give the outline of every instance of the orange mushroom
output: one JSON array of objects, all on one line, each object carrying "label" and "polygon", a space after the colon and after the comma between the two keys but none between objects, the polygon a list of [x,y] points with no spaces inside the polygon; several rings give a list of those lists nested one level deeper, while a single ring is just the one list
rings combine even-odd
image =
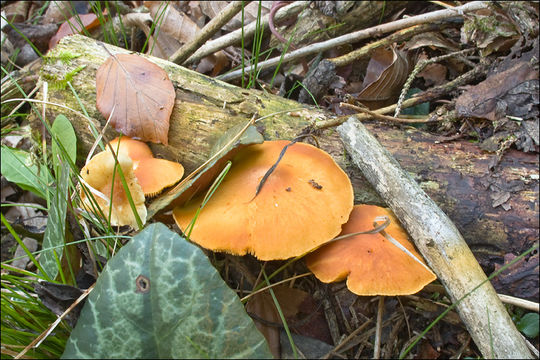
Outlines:
[{"label": "orange mushroom", "polygon": [[[97,204],[107,217],[111,208],[111,224],[116,226],[129,225],[134,228],[137,228],[137,222],[129,203],[127,196],[122,183],[118,168],[116,168],[116,172],[113,184],[113,175],[115,164],[115,160],[112,153],[107,151],[103,151],[94,156],[81,170],[81,178],[94,190],[100,192],[94,195]],[[117,155],[118,161],[118,165],[121,169],[138,214],[143,223],[146,221],[146,217],[147,211],[144,203],[145,199],[143,191],[137,180],[133,171],[133,161],[126,155],[122,153]],[[82,206],[91,211],[92,207],[91,202],[85,191],[81,191]],[[110,200],[112,190],[112,201]]]},{"label": "orange mushroom", "polygon": [[[336,236],[341,230],[341,225],[346,222],[353,206],[353,192],[350,180],[329,154],[313,146],[303,143],[295,143],[289,146],[277,165],[268,176],[267,172],[277,161],[284,147],[288,145],[290,141],[266,141],[261,144],[251,145],[240,150],[234,158],[231,169],[195,221],[190,237],[193,242],[213,251],[222,251],[238,255],[250,253],[262,260],[285,259],[303,254]],[[181,207],[174,208],[173,216],[180,229],[185,232],[202,202],[203,196],[199,196]]]},{"label": "orange mushroom", "polygon": [[392,243],[380,233],[358,235],[336,241],[323,246],[312,253],[307,255],[305,260],[308,267],[319,280],[326,283],[340,281],[347,278],[347,286],[349,290],[358,295],[404,295],[416,293],[429,283],[436,279],[435,274],[425,265],[409,240],[407,234],[393,214],[387,209],[370,205],[356,205],[353,210],[348,221],[343,227],[342,235],[369,230],[373,228],[373,222],[376,217],[384,215],[389,217],[392,223],[384,230],[411,253],[416,259],[412,257]]},{"label": "orange mushroom", "polygon": [[132,139],[126,136],[122,136],[111,141],[110,144],[115,151],[118,147],[120,153],[125,152],[133,161],[134,172],[143,190],[146,197],[153,197],[160,193],[162,190],[175,184],[181,179],[184,173],[184,167],[179,163],[170,161],[163,159],[154,158],[149,146],[144,142]]}]

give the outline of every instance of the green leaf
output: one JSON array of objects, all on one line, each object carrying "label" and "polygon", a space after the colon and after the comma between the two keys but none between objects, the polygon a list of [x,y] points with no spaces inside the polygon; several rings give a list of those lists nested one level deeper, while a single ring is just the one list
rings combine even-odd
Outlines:
[{"label": "green leaf", "polygon": [[78,322],[67,343],[63,358],[272,358],[265,340],[245,311],[235,292],[228,287],[200,249],[159,223],[153,223],[138,234],[109,261],[99,278],[82,311]]},{"label": "green leaf", "polygon": [[539,313],[526,313],[516,324],[517,328],[525,335],[530,338],[534,338],[538,336],[539,332]]},{"label": "green leaf", "polygon": [[52,141],[52,149],[53,161],[57,170],[59,167],[59,159],[65,159],[69,158],[74,164],[76,160],[76,141],[77,141],[75,132],[71,123],[67,118],[67,117],[61,114],[57,116],[51,128],[53,134],[64,148],[59,147],[56,141]]},{"label": "green leaf", "polygon": [[[425,103],[418,104],[414,106],[401,110],[401,114],[408,115],[428,115],[429,113],[430,103],[428,102],[423,102]],[[405,99],[409,99],[410,98],[414,95],[423,91],[417,88],[411,88],[407,94],[405,98]]]},{"label": "green leaf", "polygon": [[62,258],[63,247],[57,247],[63,245],[65,240],[66,213],[68,198],[68,191],[70,168],[66,162],[63,162],[60,167],[58,183],[54,194],[51,198],[51,202],[48,214],[47,225],[44,235],[43,244],[43,251],[40,258],[40,263],[50,279],[55,279],[58,273],[58,265],[56,259]]},{"label": "green leaf", "polygon": [[43,198],[46,198],[47,184],[48,183],[46,169],[38,167],[38,165],[32,162],[30,154],[25,151],[10,148],[6,146],[2,146],[0,155],[1,161],[1,171],[8,181],[15,183],[24,190],[30,191]]},{"label": "green leaf", "polygon": [[[233,158],[237,151],[245,146],[253,144],[261,144],[264,140],[263,136],[258,132],[254,126],[249,126],[239,139],[234,143],[225,148],[221,155],[208,164],[203,170],[189,181],[182,184],[182,182],[174,188],[162,195],[156,198],[148,207],[147,219],[149,219],[162,209],[169,210],[178,205],[182,205],[187,200],[205,191],[223,169],[228,161]],[[242,123],[226,131],[217,141],[212,148],[211,157],[227,145],[241,130],[244,126]]]}]

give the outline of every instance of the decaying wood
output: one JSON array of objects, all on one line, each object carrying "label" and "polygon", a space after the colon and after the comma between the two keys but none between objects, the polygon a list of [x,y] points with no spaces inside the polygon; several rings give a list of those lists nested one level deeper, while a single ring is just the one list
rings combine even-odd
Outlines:
[{"label": "decaying wood", "polygon": [[[348,121],[336,128],[355,163],[400,220],[411,236],[415,244],[445,287],[453,302],[462,299],[457,306],[459,314],[484,357],[489,358],[533,358],[526,344],[486,276],[458,230],[452,222],[423,190],[409,174],[405,172],[389,152],[382,147],[363,125],[352,116]],[[474,289],[485,281],[484,285]]]},{"label": "decaying wood", "polygon": [[[437,143],[437,138],[411,128],[394,128],[386,125],[366,124],[369,130],[378,136],[381,143],[400,161],[403,168],[414,175],[415,179],[449,216],[480,256],[501,259],[505,252],[521,252],[538,238],[538,210],[535,198],[539,181],[530,175],[537,174],[538,157],[511,150],[504,158],[496,173],[489,173],[487,165],[492,155],[480,151],[473,143]],[[292,139],[301,133],[333,118],[331,114],[299,103],[256,90],[246,90],[218,81],[161,59],[147,57],[165,70],[174,84],[176,92],[176,103],[172,114],[169,135],[169,146],[150,144],[155,156],[182,162],[188,174],[209,158],[212,145],[224,131],[239,124],[244,124],[256,113],[259,117],[286,110],[290,110],[257,122],[257,126],[267,140],[280,139]],[[95,75],[98,68],[109,55],[95,40],[76,35],[64,38],[56,48],[46,56],[41,72],[41,80],[50,82],[49,101],[66,105],[81,112],[77,98],[70,89],[56,86],[69,74],[73,75],[71,83],[94,125],[101,130],[107,120],[96,110]],[[314,132],[322,148],[331,154],[348,173],[354,186],[356,203],[391,204],[387,199],[382,200],[354,164],[346,158],[342,142],[334,129],[321,129]],[[72,122],[77,134],[79,166],[83,161],[94,141],[87,119],[55,106],[48,106],[47,117],[51,122],[58,114],[65,114]],[[504,203],[494,206],[494,190],[506,187],[510,195]],[[127,53],[127,50],[105,44],[111,53]],[[117,136],[116,132],[109,128],[104,133],[109,140]],[[78,55],[67,64],[61,61],[67,55]],[[502,204],[511,207],[508,211],[503,209]],[[490,311],[490,319],[496,316]],[[481,315],[487,314],[484,307]],[[521,298],[520,294],[510,293]]]}]

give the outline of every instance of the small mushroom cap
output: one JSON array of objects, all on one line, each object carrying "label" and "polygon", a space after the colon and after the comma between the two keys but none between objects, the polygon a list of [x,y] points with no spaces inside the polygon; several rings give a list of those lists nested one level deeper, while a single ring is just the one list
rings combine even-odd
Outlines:
[{"label": "small mushroom cap", "polygon": [[[112,207],[111,214],[111,224],[116,226],[129,225],[134,228],[138,228],[136,220],[129,203],[126,192],[123,187],[118,169],[117,168],[113,183],[113,174],[115,162],[112,152],[104,151],[95,155],[81,170],[81,176],[90,186],[103,194],[110,199],[111,193],[111,189],[113,189]],[[118,161],[118,165],[122,170],[129,190],[137,211],[143,223],[146,221],[147,209],[146,211],[144,194],[133,171],[133,162],[127,155],[121,153],[117,155]],[[106,200],[97,195],[93,195],[102,212],[108,217],[109,212],[109,206]],[[86,195],[85,191],[81,190],[81,194],[82,204],[87,210],[92,211],[91,201]]]},{"label": "small mushroom cap", "polygon": [[151,158],[140,160],[137,167],[133,170],[144,192],[145,196],[150,197],[156,196],[159,193],[166,188],[176,184],[182,177],[184,173],[184,169],[181,164],[163,159]]},{"label": "small mushroom cap", "polygon": [[170,161],[163,159],[154,158],[150,148],[146,143],[124,136],[111,140],[110,144],[115,151],[119,145],[119,152],[128,155],[133,161],[134,172],[143,191],[145,196],[150,197],[155,196],[166,188],[175,184],[180,181],[184,173],[184,167],[179,163]]},{"label": "small mushroom cap", "polygon": [[[153,158],[153,154],[149,146],[145,143],[141,141],[135,140],[127,136],[120,137],[116,138],[109,143],[115,151],[119,147],[119,152],[126,152],[129,157],[134,161],[138,161],[142,159],[149,158]],[[117,144],[120,143],[120,145]]]},{"label": "small mushroom cap", "polygon": [[[323,246],[312,253],[307,255],[305,260],[308,267],[319,280],[326,283],[340,281],[347,278],[347,286],[350,291],[358,295],[385,295],[389,296],[414,294],[422,289],[426,285],[436,279],[435,274],[425,268],[404,252],[389,241],[381,234],[362,234],[336,241]],[[389,217],[392,223],[384,230],[413,254],[418,260],[423,261],[422,257],[416,252],[406,233],[390,210],[372,205],[356,205],[353,210],[348,221],[343,227],[341,235],[370,230],[373,226],[373,220],[378,216],[384,215]]]},{"label": "small mushroom cap", "polygon": [[[329,154],[309,144],[299,143],[289,146],[278,165],[268,177],[257,196],[255,196],[258,185],[266,173],[278,159],[280,152],[290,141],[267,141],[261,144],[246,146],[233,159],[233,165],[223,181],[201,212],[195,223],[190,238],[194,242],[212,251],[222,251],[238,255],[250,253],[262,260],[284,259],[303,254],[336,236],[341,230],[341,225],[346,222],[353,206],[353,192],[350,180]],[[202,195],[181,207],[173,209],[173,215],[178,225],[184,232],[192,220],[202,201]]]}]

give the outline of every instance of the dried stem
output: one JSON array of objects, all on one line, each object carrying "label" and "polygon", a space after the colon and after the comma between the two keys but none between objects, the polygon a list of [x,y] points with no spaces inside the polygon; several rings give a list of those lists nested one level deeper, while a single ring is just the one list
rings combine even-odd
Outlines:
[{"label": "dried stem", "polygon": [[238,13],[240,12],[243,6],[247,5],[251,1],[231,1],[222,12],[215,17],[198,32],[195,38],[178,49],[169,59],[169,61],[179,64],[184,63],[193,52],[200,48],[202,44],[203,44],[209,39]]},{"label": "dried stem", "polygon": [[377,315],[376,330],[375,334],[374,347],[374,353],[373,358],[375,359],[379,359],[380,357],[381,333],[382,331],[382,320],[384,309],[384,299],[385,297],[381,295],[379,297]]},{"label": "dried stem", "polygon": [[[240,43],[243,35],[245,41],[253,36],[257,28],[256,20],[249,24],[250,25],[245,26],[242,34],[242,29],[239,29],[232,32],[217,39],[210,41],[198,50],[184,62],[185,66],[190,65],[197,62],[208,55],[212,54],[229,46]],[[274,17],[274,21],[279,21],[297,14],[301,12],[310,3],[307,1],[295,1],[292,4],[278,10]],[[259,26],[263,29],[267,29],[269,22],[269,16],[265,15],[261,20]]]}]

